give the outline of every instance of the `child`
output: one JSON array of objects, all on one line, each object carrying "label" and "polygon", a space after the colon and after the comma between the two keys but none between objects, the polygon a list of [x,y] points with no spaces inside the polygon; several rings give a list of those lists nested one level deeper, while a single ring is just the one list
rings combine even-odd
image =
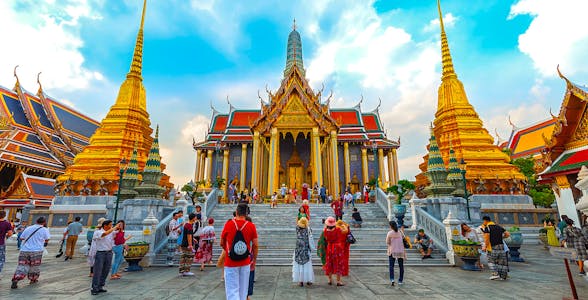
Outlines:
[{"label": "child", "polygon": [[352,216],[351,216],[352,218],[350,222],[351,226],[352,224],[354,228],[361,228],[362,222],[362,218],[357,208],[353,208]]}]

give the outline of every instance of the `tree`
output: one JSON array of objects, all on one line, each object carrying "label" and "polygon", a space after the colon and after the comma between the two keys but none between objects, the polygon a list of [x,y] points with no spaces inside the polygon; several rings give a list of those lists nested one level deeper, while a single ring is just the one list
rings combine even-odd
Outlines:
[{"label": "tree", "polygon": [[405,179],[399,181],[396,185],[391,186],[387,188],[387,192],[391,192],[395,194],[397,197],[397,201],[396,199],[397,204],[401,204],[402,199],[405,197],[408,192],[413,190],[415,189],[415,185],[411,182]]},{"label": "tree", "polygon": [[535,165],[535,161],[531,156],[526,158],[519,158],[512,161],[511,163],[517,166],[521,172],[527,179],[529,185],[529,189],[528,194],[533,200],[533,201],[536,206],[549,207],[555,201],[555,196],[552,190],[549,185],[541,184],[537,182],[537,174],[534,167]]},{"label": "tree", "polygon": [[191,181],[184,185],[181,189],[182,192],[185,192],[187,197],[191,200],[193,205],[195,205],[195,198],[202,195],[199,191],[198,193],[197,190],[199,186],[204,184],[204,182],[202,181],[193,182],[191,179]]}]

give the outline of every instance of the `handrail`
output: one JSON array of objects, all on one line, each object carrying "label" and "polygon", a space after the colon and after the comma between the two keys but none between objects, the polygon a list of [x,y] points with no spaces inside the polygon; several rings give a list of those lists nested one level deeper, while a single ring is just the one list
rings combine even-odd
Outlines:
[{"label": "handrail", "polygon": [[420,207],[415,207],[415,214],[413,218],[417,219],[417,226],[425,230],[426,234],[430,236],[435,243],[437,247],[447,252],[449,250],[447,245],[447,238],[445,226],[440,220],[438,220],[433,216]]},{"label": "handrail", "polygon": [[213,188],[207,196],[206,194],[206,201],[205,201],[203,210],[204,214],[203,219],[204,219],[208,218],[218,203],[218,193],[219,189],[217,188]]},{"label": "handrail", "polygon": [[157,254],[158,253],[167,245],[168,237],[166,228],[168,227],[169,223],[172,218],[173,214],[176,211],[172,211],[172,212],[160,221],[156,227],[155,233],[155,237],[154,242],[155,246],[153,252]]},{"label": "handrail", "polygon": [[377,188],[376,191],[376,202],[380,207],[385,212],[388,219],[388,221],[392,221],[393,216],[392,211],[392,202],[381,188]]}]

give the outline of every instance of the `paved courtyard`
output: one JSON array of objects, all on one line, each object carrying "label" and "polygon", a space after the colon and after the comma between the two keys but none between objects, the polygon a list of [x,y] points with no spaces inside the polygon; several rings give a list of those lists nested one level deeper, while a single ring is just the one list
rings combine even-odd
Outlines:
[{"label": "paved courtyard", "polygon": [[[390,287],[388,283],[387,266],[352,268],[350,276],[346,280],[347,286],[338,288],[327,285],[325,276],[317,276],[317,281],[314,286],[301,288],[291,282],[291,269],[287,267],[258,267],[254,299],[388,299],[399,297],[403,299],[559,299],[571,295],[562,260],[552,258],[546,250],[542,250],[539,246],[524,246],[522,251],[527,263],[511,263],[511,279],[505,282],[492,281],[488,280],[489,272],[467,272],[457,268],[436,267],[424,268],[408,268],[405,275],[405,284],[401,287]],[[202,272],[195,268],[196,277],[192,278],[177,278],[177,269],[169,267],[149,268],[142,272],[126,274],[119,280],[106,282],[108,293],[92,297],[89,292],[90,280],[84,258],[78,257],[67,263],[53,256],[46,259],[42,266],[41,278],[37,285],[30,286],[27,280],[21,282],[17,290],[10,290],[10,278],[15,268],[16,253],[14,245],[9,245],[6,265],[1,275],[0,288],[0,299],[180,299],[224,299],[224,287],[219,269],[211,267]],[[572,266],[573,276],[581,299],[588,299],[588,281],[578,275],[577,266]],[[314,274],[322,274],[318,267]]]}]

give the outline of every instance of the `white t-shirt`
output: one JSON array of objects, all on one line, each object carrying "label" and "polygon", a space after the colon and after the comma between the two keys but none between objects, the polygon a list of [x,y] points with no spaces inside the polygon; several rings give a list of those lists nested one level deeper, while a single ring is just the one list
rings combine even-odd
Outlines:
[{"label": "white t-shirt", "polygon": [[40,225],[35,224],[26,228],[21,235],[23,242],[21,245],[21,251],[30,252],[43,251],[44,247],[44,241],[50,239],[50,233],[47,228]]},{"label": "white t-shirt", "polygon": [[92,244],[93,246],[95,242],[96,247],[96,251],[111,251],[114,246],[114,236],[117,231],[113,231],[109,234],[103,237],[102,236],[105,231],[106,230],[100,229],[99,229],[94,232]]}]

